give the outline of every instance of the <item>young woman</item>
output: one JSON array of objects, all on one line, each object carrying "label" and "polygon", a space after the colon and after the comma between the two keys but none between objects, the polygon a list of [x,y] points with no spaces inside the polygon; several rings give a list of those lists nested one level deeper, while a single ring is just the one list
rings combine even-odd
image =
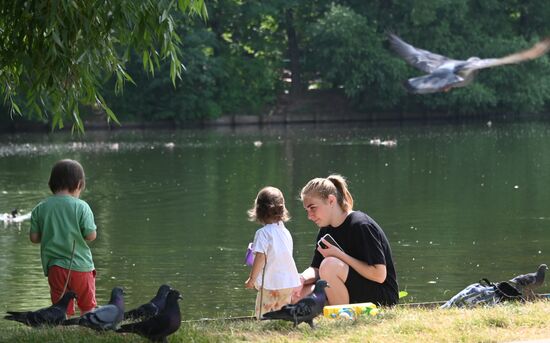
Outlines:
[{"label": "young woman", "polygon": [[[392,305],[398,303],[398,287],[395,269],[393,263],[390,245],[383,231],[377,223],[365,213],[353,210],[353,199],[348,189],[345,179],[339,175],[332,175],[326,178],[316,178],[309,181],[303,188],[301,192],[301,199],[307,212],[308,218],[320,228],[315,242],[323,241],[325,248],[317,244],[311,264],[301,275],[302,289],[302,296],[311,292],[311,285],[319,278],[326,280],[330,287],[326,289],[329,305],[370,302],[382,305]],[[328,233],[342,249],[321,238]]]}]

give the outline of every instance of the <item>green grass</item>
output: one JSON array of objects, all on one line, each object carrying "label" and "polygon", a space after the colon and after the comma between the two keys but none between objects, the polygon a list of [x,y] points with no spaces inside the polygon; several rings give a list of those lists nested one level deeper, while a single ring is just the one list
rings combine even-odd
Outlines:
[{"label": "green grass", "polygon": [[[550,316],[550,301],[540,301],[526,304],[512,303],[491,307],[483,307],[472,309],[419,309],[404,307],[383,310],[376,316],[363,316],[353,320],[319,318],[315,320],[316,327],[313,331],[306,323],[294,328],[290,322],[276,321],[227,321],[221,320],[184,322],[178,332],[168,338],[170,342],[352,342],[495,342],[549,338],[548,320]],[[147,342],[142,338],[133,334],[99,333],[85,328],[73,327],[60,327],[44,329],[31,329],[17,323],[4,321],[0,325],[0,342],[65,342]]]}]

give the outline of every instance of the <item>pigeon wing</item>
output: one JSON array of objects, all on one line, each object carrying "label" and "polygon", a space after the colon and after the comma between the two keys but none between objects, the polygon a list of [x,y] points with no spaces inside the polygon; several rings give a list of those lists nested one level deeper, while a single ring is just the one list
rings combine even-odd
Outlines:
[{"label": "pigeon wing", "polygon": [[51,307],[36,311],[33,316],[37,324],[52,325],[56,325],[62,323],[65,318],[65,311],[61,309],[55,307]]},{"label": "pigeon wing", "polygon": [[525,274],[519,275],[513,278],[511,281],[521,286],[527,286],[533,284],[535,281],[535,277],[534,273],[530,273],[532,274]]},{"label": "pigeon wing", "polygon": [[523,287],[539,287],[544,282],[545,274],[547,267],[544,263],[538,267],[537,272],[530,273],[522,275],[519,275],[510,280],[512,282]]},{"label": "pigeon wing", "polygon": [[296,305],[292,304],[288,304],[290,305],[285,305],[279,310],[277,310],[265,313],[262,314],[262,320],[270,319],[274,319],[291,320],[292,317],[291,312],[292,314]]},{"label": "pigeon wing", "polygon": [[137,308],[125,313],[125,318],[130,319],[134,319],[145,318],[153,316],[159,313],[159,308],[152,302],[148,302],[150,303],[144,304],[142,305]]},{"label": "pigeon wing", "polygon": [[550,49],[550,37],[547,37],[530,48],[522,51],[499,58],[482,59],[466,63],[462,69],[467,69],[471,70],[488,68],[502,65],[519,63],[537,58],[547,53]]},{"label": "pigeon wing", "polygon": [[403,41],[402,39],[395,35],[390,33],[388,35],[391,47],[395,52],[411,65],[427,73],[431,73],[444,63],[453,60],[442,55],[436,54],[426,50],[419,49]]},{"label": "pigeon wing", "polygon": [[153,336],[161,334],[168,330],[170,324],[169,320],[166,316],[160,315],[153,317],[141,322],[133,323],[121,326],[120,330],[117,332],[131,332],[141,334],[147,336]]},{"label": "pigeon wing", "polygon": [[311,298],[304,298],[304,299],[300,301],[294,306],[293,311],[298,317],[304,317],[312,315],[313,309],[316,305],[315,300]]},{"label": "pigeon wing", "polygon": [[89,320],[92,324],[97,326],[103,329],[109,329],[114,327],[118,322],[119,314],[119,310],[117,306],[110,304],[99,307],[91,313],[90,312]]},{"label": "pigeon wing", "polygon": [[449,70],[441,70],[428,75],[423,76],[409,79],[406,84],[408,90],[413,93],[422,94],[433,93],[441,91],[454,85],[458,83],[464,82],[464,78],[461,77],[453,73]]},{"label": "pigeon wing", "polygon": [[65,311],[59,309],[59,308],[53,307],[44,308],[36,311],[18,312],[9,311],[7,312],[9,315],[5,317],[5,319],[14,320],[33,327],[37,326],[46,325],[57,325],[61,323],[65,318]]}]

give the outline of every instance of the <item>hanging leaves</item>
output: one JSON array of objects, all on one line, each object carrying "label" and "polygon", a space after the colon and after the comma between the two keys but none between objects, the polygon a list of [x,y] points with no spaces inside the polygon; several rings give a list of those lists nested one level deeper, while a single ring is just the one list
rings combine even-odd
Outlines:
[{"label": "hanging leaves", "polygon": [[133,49],[139,56],[143,56],[144,69],[152,74],[165,59],[170,65],[170,77],[174,85],[182,70],[180,46],[181,42],[174,28],[174,15],[180,11],[188,15],[207,16],[204,0],[154,1],[150,0],[138,1],[77,0],[35,1],[14,0],[9,2],[4,2],[0,11],[0,32],[3,38],[0,44],[0,90],[4,96],[4,100],[13,113],[26,116],[47,117],[54,128],[63,128],[65,121],[72,122],[73,130],[84,131],[84,126],[80,113],[80,106],[85,105],[100,107],[107,113],[107,120],[118,123],[116,116],[109,108],[100,93],[102,85],[111,75],[115,75],[117,92],[121,92],[126,81],[134,83],[125,66]]}]

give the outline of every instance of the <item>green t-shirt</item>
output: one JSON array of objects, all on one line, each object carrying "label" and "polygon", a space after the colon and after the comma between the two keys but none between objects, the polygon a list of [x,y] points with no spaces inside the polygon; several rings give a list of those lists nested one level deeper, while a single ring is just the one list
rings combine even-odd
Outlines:
[{"label": "green t-shirt", "polygon": [[[84,238],[97,229],[92,211],[88,204],[84,201],[69,195],[53,195],[40,202],[32,211],[30,233],[41,233],[41,260],[44,273],[47,277],[49,267],[56,265],[68,269],[69,267],[73,270],[83,272],[94,271],[94,266],[91,251]],[[73,241],[75,242],[75,249],[73,262],[70,266]]]}]

